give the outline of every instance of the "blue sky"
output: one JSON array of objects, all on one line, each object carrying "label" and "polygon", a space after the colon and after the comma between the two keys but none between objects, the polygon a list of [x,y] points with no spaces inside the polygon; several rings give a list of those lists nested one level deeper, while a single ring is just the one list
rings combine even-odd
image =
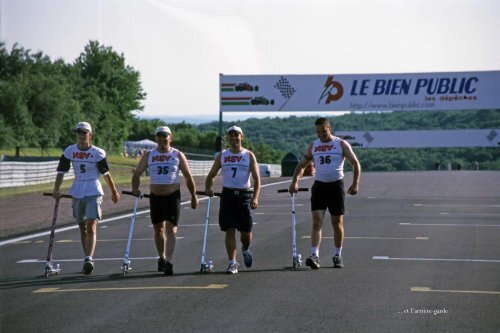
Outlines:
[{"label": "blue sky", "polygon": [[128,65],[141,72],[142,86],[148,95],[141,115],[166,117],[183,116],[218,120],[218,74],[352,74],[500,70],[500,1],[494,0],[210,0],[0,0],[0,39],[7,44],[8,50],[15,43],[34,52],[41,51],[53,59],[60,58],[71,63],[81,52],[90,39],[97,40],[124,55]]}]

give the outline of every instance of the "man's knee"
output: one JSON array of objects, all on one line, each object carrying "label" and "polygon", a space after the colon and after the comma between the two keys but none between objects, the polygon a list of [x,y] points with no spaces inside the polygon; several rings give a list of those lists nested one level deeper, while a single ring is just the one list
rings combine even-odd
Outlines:
[{"label": "man's knee", "polygon": [[167,235],[176,235],[177,231],[177,226],[176,226],[172,223],[171,222],[167,222],[166,225],[166,231]]}]

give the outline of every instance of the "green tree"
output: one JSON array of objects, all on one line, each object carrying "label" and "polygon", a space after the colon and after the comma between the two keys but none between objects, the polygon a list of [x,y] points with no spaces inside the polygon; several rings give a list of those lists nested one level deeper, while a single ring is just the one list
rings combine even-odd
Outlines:
[{"label": "green tree", "polygon": [[75,62],[74,67],[78,77],[78,85],[77,89],[78,99],[82,101],[81,105],[83,117],[94,126],[96,134],[94,138],[97,145],[100,145],[107,150],[116,151],[121,147],[122,143],[127,137],[134,121],[133,111],[143,110],[141,102],[146,96],[142,89],[140,81],[140,73],[126,64],[123,54],[119,55],[110,48],[101,45],[96,41],[90,41]]}]

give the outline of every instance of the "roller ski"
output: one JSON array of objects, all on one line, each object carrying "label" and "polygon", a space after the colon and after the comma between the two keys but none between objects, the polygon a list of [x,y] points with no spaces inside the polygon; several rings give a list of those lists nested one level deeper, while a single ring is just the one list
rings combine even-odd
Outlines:
[{"label": "roller ski", "polygon": [[45,277],[47,277],[53,274],[59,274],[61,270],[59,264],[55,264],[52,262],[46,262],[44,273]]},{"label": "roller ski", "polygon": [[[292,266],[293,270],[295,270],[301,267],[302,263],[303,263],[301,254],[297,253],[296,234],[296,222],[295,199],[295,193],[292,193]],[[289,192],[288,189],[282,189],[278,190],[278,194],[279,193]],[[308,191],[308,188],[299,188],[298,191]]]},{"label": "roller ski", "polygon": [[[137,211],[138,203],[140,199],[144,196],[144,197],[148,197],[150,196],[146,194],[142,195],[142,194],[138,196],[135,196],[134,205],[134,209],[130,226],[129,231],[127,244],[126,246],[124,258],[121,269],[122,271],[122,275],[125,276],[129,273],[128,272],[132,270],[131,263],[129,259],[130,250],[133,233]],[[133,193],[129,191],[122,191],[122,194],[128,195],[132,195],[133,197]]]},{"label": "roller ski", "polygon": [[[211,260],[207,260],[206,255],[206,249],[208,234],[208,229],[210,218],[211,199],[210,195],[208,198],[206,218],[205,219],[204,236],[203,240],[202,251],[200,262],[200,273],[203,273],[212,272],[214,267],[213,263]],[[201,195],[206,195],[204,191],[197,191],[196,194]],[[214,193],[215,196],[220,196],[220,193]]]},{"label": "roller ski", "polygon": [[[54,274],[59,274],[61,270],[60,265],[53,262],[53,247],[55,235],[55,230],[57,221],[59,202],[61,198],[72,198],[72,196],[70,195],[63,194],[59,197],[55,197],[55,203],[53,217],[50,234],[48,250],[44,272],[44,276],[47,277]],[[45,192],[42,196],[52,196],[52,193]]]}]

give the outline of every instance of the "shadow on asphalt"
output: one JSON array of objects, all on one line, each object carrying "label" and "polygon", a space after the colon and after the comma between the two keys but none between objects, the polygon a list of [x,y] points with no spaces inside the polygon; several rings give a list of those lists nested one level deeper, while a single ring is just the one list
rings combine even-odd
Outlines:
[{"label": "shadow on asphalt", "polygon": [[[174,277],[213,275],[231,275],[224,271],[200,272],[201,271],[181,273],[176,273],[172,276],[165,276],[162,273],[154,271],[144,272],[130,273],[124,276],[120,273],[114,274],[102,274],[84,275],[81,273],[74,273],[57,275],[53,275],[46,277],[43,275],[8,278],[0,279],[0,290],[5,290],[29,287],[49,287],[76,284],[96,282],[129,281],[164,277],[166,279]],[[289,272],[294,271],[299,272],[311,270],[308,268],[298,268],[294,270],[292,267],[283,267],[285,268],[265,269],[249,269],[240,270],[238,274],[252,274],[268,272]]]}]

